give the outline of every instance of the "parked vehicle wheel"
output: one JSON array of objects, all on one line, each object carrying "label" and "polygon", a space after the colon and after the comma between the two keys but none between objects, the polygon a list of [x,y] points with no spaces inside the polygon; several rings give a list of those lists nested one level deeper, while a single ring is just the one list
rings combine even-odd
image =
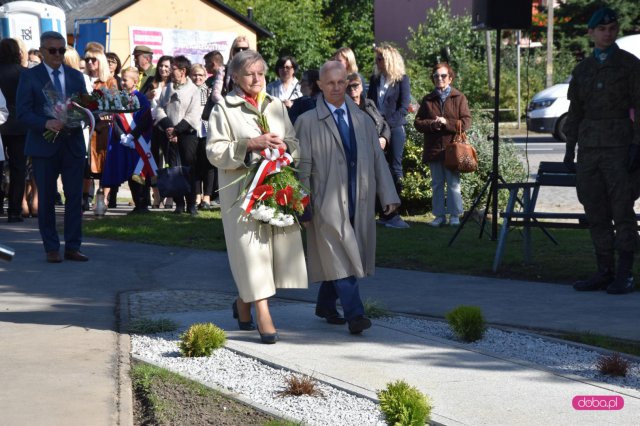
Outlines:
[{"label": "parked vehicle wheel", "polygon": [[555,139],[562,142],[566,142],[566,136],[563,130],[567,117],[567,114],[563,114],[558,120],[555,127],[554,131],[552,135]]}]

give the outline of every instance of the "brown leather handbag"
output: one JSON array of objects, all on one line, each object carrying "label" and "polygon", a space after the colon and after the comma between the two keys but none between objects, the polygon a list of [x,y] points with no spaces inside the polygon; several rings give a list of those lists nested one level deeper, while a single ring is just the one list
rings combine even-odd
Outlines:
[{"label": "brown leather handbag", "polygon": [[456,133],[451,143],[447,144],[445,147],[445,158],[444,163],[445,167],[453,171],[457,171],[461,173],[467,173],[476,171],[478,167],[477,153],[474,147],[468,143],[466,134],[462,129],[462,123],[459,119],[456,124]]}]

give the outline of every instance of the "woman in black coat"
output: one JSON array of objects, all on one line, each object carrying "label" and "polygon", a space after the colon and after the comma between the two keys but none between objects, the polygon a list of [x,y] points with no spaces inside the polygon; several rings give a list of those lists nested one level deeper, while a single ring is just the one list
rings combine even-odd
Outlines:
[{"label": "woman in black coat", "polygon": [[26,164],[26,159],[24,152],[26,133],[26,127],[18,121],[16,114],[16,95],[20,74],[26,69],[21,64],[21,51],[17,41],[10,38],[0,39],[0,88],[5,97],[9,113],[8,120],[0,127],[3,143],[5,144],[9,161],[9,172],[10,182],[8,196],[8,222],[22,222],[22,202],[25,190]]}]

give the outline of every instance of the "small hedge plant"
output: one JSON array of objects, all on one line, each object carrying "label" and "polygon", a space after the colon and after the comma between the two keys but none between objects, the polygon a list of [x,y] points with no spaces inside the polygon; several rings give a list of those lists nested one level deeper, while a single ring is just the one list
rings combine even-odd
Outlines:
[{"label": "small hedge plant", "polygon": [[474,342],[482,338],[486,329],[485,320],[479,307],[473,306],[458,306],[458,307],[446,314],[446,319],[455,335],[464,342]]},{"label": "small hedge plant", "polygon": [[387,384],[386,389],[377,392],[377,396],[380,402],[380,408],[384,415],[388,425],[417,426],[424,426],[429,421],[432,408],[431,404],[427,396],[423,394],[416,388],[401,380]]},{"label": "small hedge plant", "polygon": [[179,347],[182,354],[187,357],[198,357],[209,356],[216,349],[223,347],[226,342],[226,335],[225,331],[211,323],[198,323],[192,325],[187,331],[180,336],[181,341]]}]

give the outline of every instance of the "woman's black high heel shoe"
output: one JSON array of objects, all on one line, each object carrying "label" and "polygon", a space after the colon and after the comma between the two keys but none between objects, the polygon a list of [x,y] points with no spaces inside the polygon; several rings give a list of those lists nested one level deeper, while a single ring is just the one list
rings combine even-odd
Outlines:
[{"label": "woman's black high heel shoe", "polygon": [[255,322],[254,324],[253,320],[252,316],[250,316],[250,320],[245,322],[241,321],[240,322],[239,315],[237,305],[237,301],[234,301],[232,305],[233,317],[233,318],[238,320],[238,326],[240,330],[247,331],[251,331],[256,329]]},{"label": "woman's black high heel shoe", "polygon": [[260,335],[261,342],[265,344],[275,344],[279,339],[278,333],[277,332],[272,334],[263,334],[260,330],[259,326],[258,325],[257,329]]}]

